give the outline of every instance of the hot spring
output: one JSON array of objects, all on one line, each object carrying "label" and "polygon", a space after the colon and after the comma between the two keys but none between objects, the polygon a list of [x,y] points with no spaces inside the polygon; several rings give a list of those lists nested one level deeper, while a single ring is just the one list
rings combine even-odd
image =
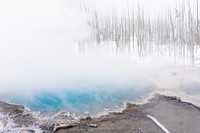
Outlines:
[{"label": "hot spring", "polygon": [[[163,67],[151,68],[140,67],[140,69],[136,67],[131,66],[134,70],[139,72],[127,73],[127,71],[122,72],[121,68],[116,70],[121,70],[120,74],[114,70],[110,73],[110,69],[105,69],[103,75],[98,67],[99,74],[98,72],[99,77],[92,75],[88,76],[84,75],[85,79],[78,79],[80,80],[71,79],[71,82],[66,82],[65,84],[61,82],[55,82],[58,77],[53,78],[54,82],[49,81],[48,84],[38,85],[42,87],[38,87],[37,83],[30,84],[30,86],[18,85],[14,85],[18,89],[3,90],[0,94],[0,101],[4,101],[10,103],[23,105],[29,108],[34,111],[39,111],[45,115],[52,115],[60,111],[66,111],[77,115],[82,116],[87,112],[93,115],[95,115],[105,109],[112,111],[119,109],[123,102],[127,101],[131,101],[135,102],[143,100],[147,96],[155,91],[159,91],[163,92],[162,94],[172,95],[179,96],[185,100],[190,101],[197,105],[200,105],[199,100],[199,93],[198,89],[200,85],[199,82],[199,73],[192,68],[188,70],[179,66],[178,69],[168,70]],[[32,86],[32,84],[35,85],[34,89],[26,88]],[[33,79],[27,79],[23,81],[29,81]],[[152,71],[156,68],[156,72]],[[76,77],[76,73],[72,75]],[[190,74],[195,71],[195,74]],[[170,90],[170,93],[165,92]],[[22,81],[18,80],[20,84]],[[85,73],[89,74],[89,71]],[[118,78],[117,75],[121,75]],[[114,72],[115,74],[110,75]],[[185,72],[183,75],[183,71]]]},{"label": "hot spring", "polygon": [[[133,57],[135,53],[140,51],[137,49],[131,50],[132,45],[128,45],[122,40],[118,40],[118,31],[124,31],[123,27],[129,26],[121,26],[121,20],[119,20],[121,29],[116,28],[115,36],[112,27],[117,27],[117,20],[115,26],[110,25],[111,21],[97,19],[97,16],[91,21],[90,15],[83,13],[83,2],[80,8],[80,1],[67,0],[28,0],[21,0],[19,1],[11,0],[9,1],[0,1],[0,97],[0,101],[4,101],[16,104],[21,104],[31,109],[47,113],[55,113],[61,110],[68,111],[75,114],[82,115],[86,112],[93,114],[100,112],[104,108],[113,110],[124,101],[137,101],[141,97],[153,92],[156,88],[163,87],[172,89],[177,88],[183,83],[190,82],[199,82],[199,73],[195,76],[196,71],[185,76],[185,70],[180,71],[177,75],[167,61],[164,65],[165,58],[153,58],[151,55],[145,54],[149,52],[148,47],[155,45],[145,45],[153,43],[145,43],[137,46],[145,53],[140,54],[146,56],[147,60],[143,58]],[[120,0],[111,0],[108,5],[106,1],[98,0],[94,3],[89,0],[85,3],[93,3],[102,12],[107,13],[107,9],[103,9],[104,5],[113,6],[117,3],[116,11],[120,9],[122,3],[126,12],[128,3]],[[158,45],[157,50],[149,49],[162,54],[165,56],[167,46],[175,46],[173,45]],[[97,41],[103,37],[105,47],[91,41],[96,34],[93,32],[97,32]],[[108,41],[113,41],[113,39],[120,44],[117,48],[107,45]],[[99,30],[98,24],[91,30],[91,22],[98,20],[102,26]],[[108,30],[104,28],[107,24],[107,22],[113,36],[108,35]],[[144,36],[143,31],[139,26],[138,33],[142,33],[140,36]],[[186,47],[184,45],[178,45],[180,50]],[[129,33],[129,41],[132,40],[133,36]],[[189,88],[183,88],[183,91],[187,92]],[[106,7],[114,11],[114,7]],[[131,49],[126,50],[125,44]],[[161,28],[161,34],[163,27],[155,28],[156,30]],[[173,55],[171,52],[171,47],[169,47],[169,53]],[[98,33],[105,33],[105,37]],[[118,48],[122,50],[122,53],[118,52]],[[124,47],[127,52],[123,53]],[[115,14],[111,18],[115,19]],[[164,27],[168,30],[172,28]],[[160,11],[160,5],[157,5]],[[161,2],[163,6],[167,6]],[[156,23],[155,26],[160,25]],[[158,33],[153,34],[156,36]]]},{"label": "hot spring", "polygon": [[81,116],[86,112],[88,112],[93,115],[95,115],[105,109],[112,111],[117,110],[121,106],[123,101],[134,101],[141,100],[141,96],[147,95],[152,92],[155,86],[150,83],[145,83],[145,85],[138,86],[138,84],[132,84],[129,86],[125,85],[103,84],[92,85],[88,84],[84,84],[76,83],[80,85],[74,85],[67,88],[59,89],[61,88],[47,89],[39,89],[36,91],[23,91],[25,90],[17,91],[12,91],[0,94],[0,101],[5,101],[11,103],[17,104],[24,105],[32,110],[39,111],[45,114],[54,114],[60,111],[69,111],[70,113],[74,113]]}]

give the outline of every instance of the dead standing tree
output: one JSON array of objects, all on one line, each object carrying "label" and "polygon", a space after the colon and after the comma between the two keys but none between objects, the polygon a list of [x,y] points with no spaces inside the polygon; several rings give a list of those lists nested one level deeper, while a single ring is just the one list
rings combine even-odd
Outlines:
[{"label": "dead standing tree", "polygon": [[[159,15],[156,19],[150,17],[146,18],[143,8],[138,4],[135,15],[135,11],[132,7],[132,11],[128,9],[121,15],[116,15],[116,13],[112,13],[111,15],[99,16],[96,10],[93,10],[93,16],[90,23],[95,34],[94,38],[98,45],[101,42],[105,42],[109,41],[114,42],[118,50],[122,50],[126,49],[126,51],[131,52],[136,52],[139,57],[143,57],[151,53],[156,51],[160,54],[164,54],[169,56],[173,55],[174,59],[178,61],[178,59],[182,58],[184,63],[188,57],[194,65],[195,53],[199,47],[199,11],[199,4],[198,0],[196,0],[196,5],[192,7],[197,7],[192,9],[190,1],[188,0],[188,4],[184,1],[179,5],[175,8],[171,9],[170,8],[166,14]],[[87,8],[87,13],[89,11]],[[162,53],[160,52],[162,49]]]}]

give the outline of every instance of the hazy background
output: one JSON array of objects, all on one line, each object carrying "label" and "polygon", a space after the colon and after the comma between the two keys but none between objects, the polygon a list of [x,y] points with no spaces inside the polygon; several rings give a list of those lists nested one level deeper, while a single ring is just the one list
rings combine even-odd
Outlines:
[{"label": "hazy background", "polygon": [[[168,62],[162,61],[162,63],[154,62],[153,64],[148,62],[144,63],[137,60],[130,60],[127,55],[107,55],[97,52],[87,53],[83,54],[78,52],[77,45],[78,40],[82,40],[89,38],[90,32],[89,28],[87,25],[87,16],[80,10],[84,3],[88,8],[96,8],[97,12],[106,13],[115,11],[119,13],[124,11],[130,5],[136,8],[138,4],[138,0],[75,0],[17,0],[0,1],[0,92],[11,92],[19,90],[23,90],[23,93],[31,94],[32,91],[41,90],[56,90],[70,88],[69,86],[80,84],[88,84],[92,86],[103,84],[125,86],[125,85],[129,86],[133,85],[142,86],[149,82],[153,84],[157,87],[169,88],[173,88],[177,87],[189,79],[195,82],[199,82],[199,75],[193,75],[189,78],[190,70],[183,76],[174,76],[173,72],[181,74],[184,70],[180,71],[179,66],[175,66]],[[150,15],[155,16],[166,11],[168,7],[173,8],[180,0],[141,0],[139,2]],[[138,87],[140,90],[142,87]]]}]

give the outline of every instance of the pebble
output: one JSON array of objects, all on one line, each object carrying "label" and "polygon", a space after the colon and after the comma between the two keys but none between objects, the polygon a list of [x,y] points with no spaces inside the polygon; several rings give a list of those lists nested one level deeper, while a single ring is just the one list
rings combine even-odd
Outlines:
[{"label": "pebble", "polygon": [[33,130],[24,130],[19,133],[35,133],[35,131]]},{"label": "pebble", "polygon": [[97,128],[97,124],[89,124],[90,127]]}]

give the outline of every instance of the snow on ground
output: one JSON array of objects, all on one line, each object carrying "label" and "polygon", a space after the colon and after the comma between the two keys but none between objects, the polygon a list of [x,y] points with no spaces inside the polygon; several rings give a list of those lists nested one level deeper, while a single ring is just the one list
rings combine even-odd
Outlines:
[{"label": "snow on ground", "polygon": [[167,128],[162,125],[157,119],[150,115],[147,115],[148,119],[149,118],[158,126],[166,133],[170,133]]},{"label": "snow on ground", "polygon": [[0,133],[19,133],[20,131],[27,130],[35,130],[36,132],[37,133],[42,133],[42,129],[41,131],[40,128],[35,126],[23,127],[19,127],[14,123],[12,119],[8,118],[10,117],[1,113],[0,114]]}]

